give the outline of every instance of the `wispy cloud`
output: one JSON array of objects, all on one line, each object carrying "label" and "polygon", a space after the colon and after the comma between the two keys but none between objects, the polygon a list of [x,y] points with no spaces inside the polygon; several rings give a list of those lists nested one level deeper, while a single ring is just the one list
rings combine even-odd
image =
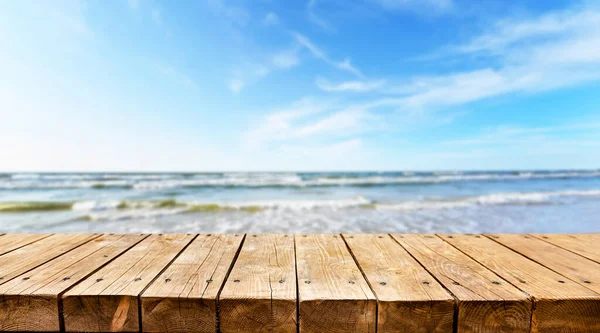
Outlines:
[{"label": "wispy cloud", "polygon": [[228,87],[232,92],[237,94],[238,93],[245,87],[245,82],[241,79],[235,78],[228,81]]},{"label": "wispy cloud", "polygon": [[249,21],[251,16],[249,11],[245,8],[237,5],[231,4],[230,1],[224,0],[206,0],[206,2],[215,15],[217,15],[223,18],[233,25],[242,27],[247,25]]},{"label": "wispy cloud", "polygon": [[273,66],[284,69],[291,68],[300,64],[300,60],[297,53],[297,49],[293,49],[291,50],[283,51],[276,54],[271,57],[271,62]]},{"label": "wispy cloud", "polygon": [[459,105],[509,93],[533,93],[552,90],[596,80],[600,80],[600,28],[600,11],[593,7],[584,7],[575,11],[569,10],[523,20],[505,20],[492,25],[491,29],[473,38],[467,43],[451,47],[452,51],[439,56],[465,57],[480,56],[491,56],[499,66],[478,68],[472,70],[443,75],[415,78],[409,83],[395,90],[408,92],[405,96],[387,102],[405,108],[432,108]]},{"label": "wispy cloud", "polygon": [[600,146],[600,134],[597,133],[600,128],[600,122],[589,122],[587,123],[577,123],[564,125],[540,127],[527,127],[504,125],[485,129],[484,134],[478,136],[452,140],[445,140],[442,144],[449,145],[465,145],[469,146],[480,145],[495,145],[518,144],[528,143],[542,141],[548,142],[556,139],[557,135],[561,137],[570,136],[586,136],[588,142],[595,142]]},{"label": "wispy cloud", "polygon": [[318,15],[311,9],[309,9],[307,13],[308,20],[312,23],[319,27],[326,32],[331,33],[335,32],[336,30],[333,25],[322,18]]},{"label": "wispy cloud", "polygon": [[377,118],[371,114],[365,109],[357,107],[344,107],[332,102],[317,101],[306,98],[294,103],[290,107],[274,111],[261,119],[258,125],[244,135],[244,143],[247,148],[255,150],[274,142],[301,143],[307,140],[313,142],[321,139],[342,138],[355,135],[367,130]]},{"label": "wispy cloud", "polygon": [[328,81],[328,80],[321,78],[317,78],[316,82],[315,82],[318,88],[324,91],[331,92],[369,92],[381,88],[385,84],[385,80],[369,81],[348,81],[335,84]]},{"label": "wispy cloud", "polygon": [[314,44],[312,42],[309,38],[297,32],[292,33],[299,44],[305,48],[310,52],[317,58],[322,60],[331,65],[339,69],[344,71],[349,72],[359,77],[364,77],[362,73],[355,67],[351,63],[351,59],[347,58],[342,61],[335,61],[329,58],[326,53]]},{"label": "wispy cloud", "polygon": [[270,26],[274,26],[279,25],[280,21],[278,16],[277,14],[273,12],[270,12],[266,14],[262,21],[262,23],[263,25],[268,27]]},{"label": "wispy cloud", "polygon": [[178,70],[174,67],[170,65],[160,64],[156,64],[155,66],[159,72],[166,76],[175,82],[179,84],[184,85],[190,88],[198,89],[199,88],[197,84],[190,77]]},{"label": "wispy cloud", "polygon": [[309,0],[306,7],[307,13],[307,17],[309,21],[319,27],[323,30],[330,33],[336,31],[332,24],[329,23],[316,13],[318,1],[314,0]]},{"label": "wispy cloud", "polygon": [[261,61],[244,65],[235,69],[231,78],[228,83],[229,88],[233,93],[238,93],[246,86],[259,80],[276,71],[284,70],[288,70],[299,65],[302,62],[298,55],[298,48],[292,48],[268,55]]}]

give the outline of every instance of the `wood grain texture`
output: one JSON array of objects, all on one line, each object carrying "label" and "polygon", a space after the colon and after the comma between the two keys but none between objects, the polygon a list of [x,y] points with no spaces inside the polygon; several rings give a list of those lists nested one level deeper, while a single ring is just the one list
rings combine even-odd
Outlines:
[{"label": "wood grain texture", "polygon": [[388,332],[453,332],[454,299],[415,259],[394,240],[388,235],[362,234],[353,234],[343,236],[351,251],[374,292],[378,302],[378,317],[377,332],[381,333]]},{"label": "wood grain texture", "polygon": [[600,263],[600,234],[572,234],[568,235],[560,234],[548,234],[546,235],[531,235],[537,238],[565,249]]},{"label": "wood grain texture", "polygon": [[600,314],[600,295],[531,260],[486,237],[470,235],[441,235],[441,237],[486,267],[531,296],[534,301],[532,320],[532,332],[594,332],[600,330],[600,317],[594,314]]},{"label": "wood grain texture", "polygon": [[3,255],[14,250],[30,244],[42,239],[50,236],[52,234],[11,234],[0,237],[0,255]]},{"label": "wood grain texture", "polygon": [[27,246],[19,248],[0,257],[0,285],[1,285],[22,274],[68,252],[89,241],[101,235],[63,235],[54,235],[40,240]]},{"label": "wood grain texture", "polygon": [[142,311],[142,326],[143,332],[215,332],[217,327],[217,301],[219,292],[232,265],[243,238],[243,235],[199,235],[155,281],[141,295]]},{"label": "wood grain texture", "polygon": [[[600,293],[600,264],[586,258],[537,238],[526,235],[489,235],[492,239],[553,270],[563,276],[599,293]],[[569,282],[561,278],[562,284]]]},{"label": "wood grain texture", "polygon": [[458,304],[457,328],[458,332],[529,332],[532,304],[527,295],[514,287],[437,236],[431,235],[391,235],[456,297]]},{"label": "wood grain texture", "polygon": [[0,331],[32,331],[55,332],[60,331],[59,318],[59,300],[62,293],[141,240],[144,236],[136,235],[109,235],[99,237],[79,247],[74,251],[69,252],[10,281],[0,286]]},{"label": "wood grain texture", "polygon": [[376,332],[376,299],[348,250],[340,235],[296,235],[296,252],[298,283],[298,290],[300,317],[299,327],[300,332]]},{"label": "wood grain texture", "polygon": [[220,327],[222,333],[268,332],[295,333],[297,328],[296,301],[296,281],[294,235],[247,235],[237,260],[219,297]]},{"label": "wood grain texture", "polygon": [[139,322],[139,311],[138,297],[145,288],[196,236],[181,234],[179,235],[152,235],[142,241],[122,255],[74,287],[63,295],[63,308],[65,328],[67,332],[136,332],[140,331]]}]

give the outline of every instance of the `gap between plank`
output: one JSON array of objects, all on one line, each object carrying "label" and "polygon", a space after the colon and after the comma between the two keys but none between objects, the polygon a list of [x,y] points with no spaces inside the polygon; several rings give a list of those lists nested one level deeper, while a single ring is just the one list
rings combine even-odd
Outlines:
[{"label": "gap between plank", "polygon": [[190,246],[199,235],[197,233],[189,243],[184,246],[181,251],[177,253],[175,257],[156,275],[142,290],[137,296],[138,302],[138,323],[139,333],[143,333],[142,320],[142,303],[141,296],[158,278],[185,250]]},{"label": "gap between plank", "polygon": [[453,325],[453,333],[458,333],[458,305],[459,301],[457,297],[430,271],[407,249],[392,235],[388,234],[391,238],[421,266],[440,286],[454,298],[454,302]]},{"label": "gap between plank", "polygon": [[295,234],[293,235],[294,239],[294,259],[295,265],[296,287],[296,329],[297,333],[300,333],[300,312],[299,291],[298,274],[297,257],[296,240],[296,236]]},{"label": "gap between plank", "polygon": [[541,240],[547,243],[562,249],[577,255],[584,258],[600,264],[600,262],[576,252],[554,243],[546,239],[543,239],[543,237],[539,237],[535,235],[531,234],[527,234],[530,236],[536,239],[537,239]]},{"label": "gap between plank", "polygon": [[[69,287],[64,290],[57,295],[58,305],[59,326],[60,332],[66,332],[65,326],[63,309],[63,305],[62,296],[78,284],[92,275],[116,259],[144,240],[150,236],[150,234],[146,234],[146,235],[136,242],[105,263],[93,270],[88,274],[84,276]],[[89,256],[103,249],[105,247],[101,247],[87,256]],[[73,265],[88,257],[86,257],[72,264]],[[71,265],[67,266],[70,267]],[[123,237],[123,235],[120,236]]]},{"label": "gap between plank", "polygon": [[[514,249],[513,249],[499,241],[497,241],[494,237],[487,235],[482,235],[499,244],[524,257],[552,271],[568,280],[569,280],[593,292],[597,293],[596,291],[589,289],[586,285],[582,284],[579,282],[564,275],[560,272],[553,269],[536,260],[525,255]],[[588,258],[584,257],[583,258],[590,260]],[[593,261],[591,261],[595,263],[597,262]]]},{"label": "gap between plank", "polygon": [[[18,247],[6,252],[1,254],[1,255],[5,255],[14,251],[22,248],[26,246],[30,245],[34,243],[42,240],[54,235],[55,234],[48,234],[47,236],[34,240],[28,243],[22,245]],[[7,234],[2,234],[1,236],[3,236]]]},{"label": "gap between plank", "polygon": [[7,280],[3,280],[0,284],[0,285],[6,283],[31,271],[43,265],[64,255],[100,237],[103,234],[90,234],[93,236],[95,235],[96,237],[91,238],[88,240],[54,257],[48,259],[48,260],[43,262],[38,265],[31,268]]},{"label": "gap between plank", "polygon": [[216,297],[216,331],[217,333],[221,333],[220,324],[220,313],[219,302],[221,293],[237,260],[244,244],[247,234],[244,234],[236,253],[225,276],[222,284],[220,287]]},{"label": "gap between plank", "polygon": [[[535,297],[526,292],[517,286],[501,276],[501,275],[495,272],[459,248],[446,240],[438,234],[434,234],[440,239],[445,242],[477,263],[500,278],[502,280],[506,282],[529,297],[530,302],[531,301],[532,305],[531,307],[532,309],[530,317],[530,324],[529,331],[532,331],[533,320],[534,316],[534,311],[536,307],[536,301]],[[521,253],[516,253],[519,254]]]},{"label": "gap between plank", "polygon": [[340,234],[340,235],[353,259],[360,271],[363,277],[367,283],[372,292],[376,299],[375,324],[375,333],[377,333],[378,328],[379,306],[379,299],[366,275],[363,270],[359,262],[356,258],[343,234]]}]

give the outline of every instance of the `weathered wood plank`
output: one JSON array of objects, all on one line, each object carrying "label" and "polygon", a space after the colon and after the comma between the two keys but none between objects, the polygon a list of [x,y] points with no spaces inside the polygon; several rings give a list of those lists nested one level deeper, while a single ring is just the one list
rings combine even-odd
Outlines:
[{"label": "weathered wood plank", "polygon": [[19,248],[0,257],[0,285],[1,285],[22,274],[28,271],[68,252],[89,241],[101,235],[67,235],[63,234],[61,235],[54,235],[40,240],[27,246]]},{"label": "weathered wood plank", "polygon": [[55,332],[60,331],[59,312],[59,305],[60,295],[69,288],[141,240],[144,236],[136,235],[106,235],[93,240],[68,253],[30,271],[0,286],[0,331],[32,331]]},{"label": "weathered wood plank", "polygon": [[560,247],[600,263],[600,234],[574,234],[570,235],[558,234],[532,235]]},{"label": "weathered wood plank", "polygon": [[353,234],[343,235],[352,253],[372,288],[378,301],[378,315],[377,332],[421,332],[425,333],[442,332],[453,332],[454,298],[405,250],[388,235],[362,234]]},{"label": "weathered wood plank", "polygon": [[[537,262],[576,282],[581,284],[590,289],[600,293],[600,264],[581,256],[539,239],[526,235],[489,235],[492,239]],[[568,282],[564,279],[560,280],[565,282],[563,284]]]},{"label": "weathered wood plank", "polygon": [[138,296],[163,269],[192,241],[195,235],[154,235],[150,236],[104,267],[81,282],[63,295],[63,309],[65,328],[66,332],[139,332],[139,311]]},{"label": "weathered wood plank", "polygon": [[218,294],[233,263],[242,241],[244,235],[199,235],[155,281],[141,295],[142,313],[142,326],[143,332],[215,332],[217,325],[217,304]]},{"label": "weathered wood plank", "polygon": [[459,332],[529,332],[532,304],[527,295],[514,287],[437,236],[431,235],[393,235],[393,237],[455,296],[458,302],[458,313],[456,326]]},{"label": "weathered wood plank", "polygon": [[240,333],[251,332],[296,332],[297,327],[296,302],[296,281],[294,235],[247,235],[246,239],[233,268],[219,298],[220,324],[221,332],[227,333],[232,332]]},{"label": "weathered wood plank", "polygon": [[528,294],[533,297],[534,303],[532,321],[532,332],[591,332],[600,330],[600,298],[600,294],[592,291],[539,264],[488,238],[469,235],[441,235],[441,237],[483,265]]},{"label": "weathered wood plank", "polygon": [[42,239],[50,236],[52,234],[11,234],[0,237],[0,255],[5,254],[14,250],[30,244]]},{"label": "weathered wood plank", "polygon": [[300,320],[299,324],[300,332],[376,332],[376,299],[348,250],[340,235],[302,235],[296,236],[296,251]]}]

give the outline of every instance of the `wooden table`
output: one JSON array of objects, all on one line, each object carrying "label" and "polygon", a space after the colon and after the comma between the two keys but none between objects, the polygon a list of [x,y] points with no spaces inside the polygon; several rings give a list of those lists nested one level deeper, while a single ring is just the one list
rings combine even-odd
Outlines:
[{"label": "wooden table", "polygon": [[507,235],[335,234],[297,235],[138,234],[120,235],[42,234],[36,235],[0,234],[0,331],[25,332],[498,332],[600,332],[600,234],[548,235]]}]

